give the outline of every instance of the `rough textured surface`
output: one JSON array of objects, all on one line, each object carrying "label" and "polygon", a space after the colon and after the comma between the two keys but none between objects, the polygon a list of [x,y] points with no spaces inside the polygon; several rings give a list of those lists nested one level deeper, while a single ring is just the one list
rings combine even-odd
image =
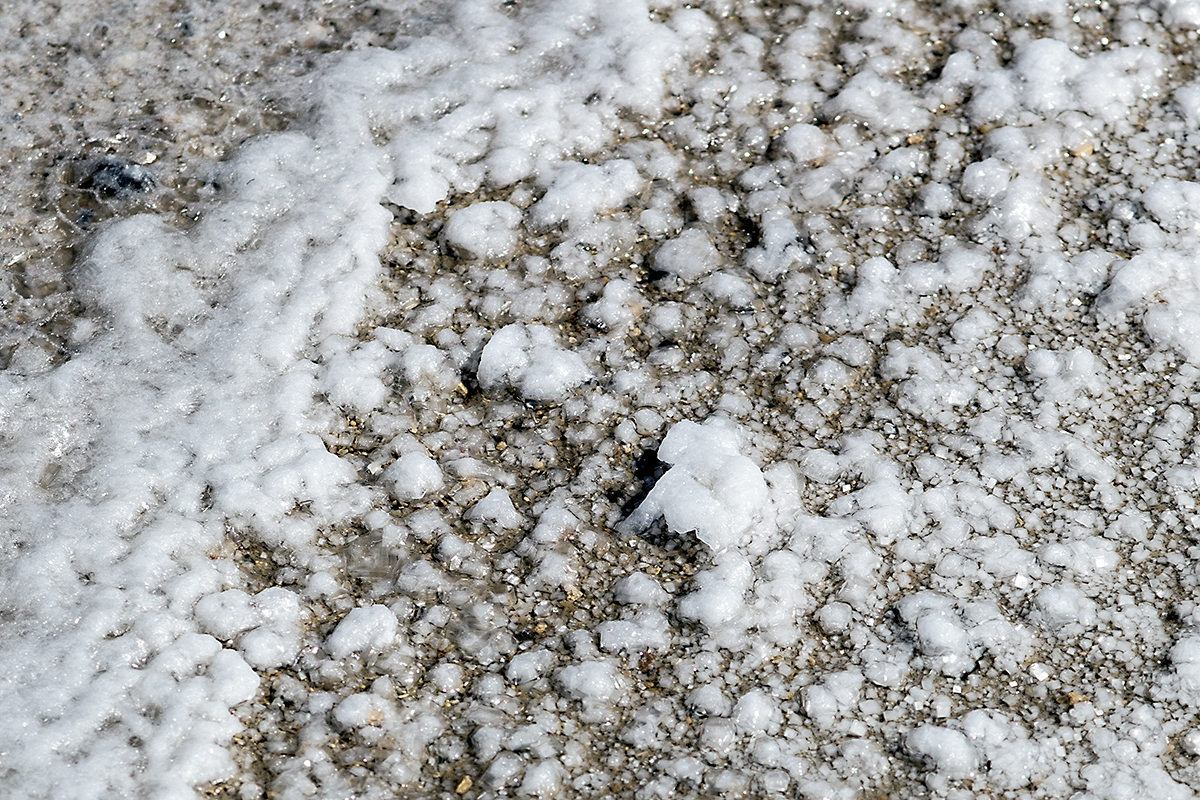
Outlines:
[{"label": "rough textured surface", "polygon": [[1200,622],[1195,605],[1200,263],[1195,3],[580,3],[524,4],[220,4],[19,5],[4,9],[4,258],[0,493],[7,535],[0,553],[0,728],[21,733],[0,748],[0,781],[18,796],[457,797],[1191,797],[1200,787]]}]

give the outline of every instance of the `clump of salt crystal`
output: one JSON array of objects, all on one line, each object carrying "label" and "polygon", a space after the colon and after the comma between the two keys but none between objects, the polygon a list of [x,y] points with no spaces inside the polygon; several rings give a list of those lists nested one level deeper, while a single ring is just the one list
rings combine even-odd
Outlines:
[{"label": "clump of salt crystal", "polygon": [[570,390],[591,378],[591,374],[578,354],[560,347],[553,332],[544,326],[534,325],[511,324],[497,331],[483,348],[477,373],[479,384],[486,391],[497,391],[510,387],[525,399],[540,402],[563,400]]},{"label": "clump of salt crystal", "polygon": [[670,429],[658,451],[658,459],[671,466],[623,525],[630,533],[644,530],[661,517],[673,533],[693,533],[715,552],[739,547],[745,539],[770,526],[770,493],[764,474],[751,459],[740,453],[740,435],[735,425],[718,417],[701,424],[683,420]]},{"label": "clump of salt crystal", "polygon": [[518,241],[517,230],[522,218],[522,211],[508,202],[479,202],[453,213],[442,231],[443,242],[456,254],[466,258],[496,260],[507,258],[514,253]]},{"label": "clump of salt crystal", "polygon": [[444,484],[442,473],[436,462],[424,453],[412,452],[402,456],[384,471],[383,478],[397,500],[406,501],[418,500],[441,488]]}]

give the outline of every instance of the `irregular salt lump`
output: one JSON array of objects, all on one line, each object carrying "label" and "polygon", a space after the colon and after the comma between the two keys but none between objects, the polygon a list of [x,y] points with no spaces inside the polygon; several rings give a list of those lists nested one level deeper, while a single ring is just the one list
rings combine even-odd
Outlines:
[{"label": "irregular salt lump", "polygon": [[280,587],[273,587],[264,590],[254,597],[260,620],[256,627],[242,636],[238,643],[238,649],[249,664],[259,669],[273,669],[286,665],[294,659],[300,649],[301,625],[304,615],[296,594]]},{"label": "irregular salt lump", "polygon": [[385,606],[375,605],[364,608],[355,608],[340,622],[324,643],[325,649],[335,660],[343,660],[352,654],[370,651],[380,652],[390,646],[396,638],[398,623],[395,613]]},{"label": "irregular salt lump", "polygon": [[659,246],[654,256],[654,268],[668,276],[663,283],[669,282],[675,287],[681,287],[711,273],[719,264],[719,254],[705,233],[698,229],[687,229],[677,237]]},{"label": "irregular salt lump", "polygon": [[489,392],[510,388],[525,399],[540,402],[561,401],[574,388],[593,377],[578,353],[560,347],[554,332],[545,326],[514,323],[502,328],[494,334],[482,350],[477,375],[480,387]]},{"label": "irregular salt lump", "polygon": [[1053,630],[1071,634],[1081,633],[1095,624],[1097,610],[1096,603],[1087,597],[1075,586],[1069,583],[1063,583],[1043,587],[1034,599],[1038,616],[1045,626]]},{"label": "irregular salt lump", "polygon": [[505,530],[517,528],[523,523],[524,518],[516,509],[508,493],[503,489],[498,487],[493,489],[467,512],[465,516],[466,521],[488,524],[498,530]]},{"label": "irregular salt lump", "polygon": [[426,454],[419,452],[410,452],[400,457],[382,473],[382,478],[389,487],[393,496],[404,502],[418,500],[442,488],[444,484],[442,473],[437,463]]},{"label": "irregular salt lump", "polygon": [[475,203],[454,213],[447,222],[442,233],[443,240],[456,254],[471,259],[499,260],[507,258],[515,252],[518,239],[517,230],[522,218],[521,210],[509,203],[500,201]]},{"label": "irregular salt lump", "polygon": [[606,284],[600,299],[584,308],[581,313],[582,318],[591,325],[603,331],[618,331],[628,326],[641,314],[646,302],[631,282],[623,279],[614,279]]},{"label": "irregular salt lump", "polygon": [[249,665],[262,669],[275,668],[289,662],[299,650],[300,625],[304,616],[297,595],[283,588],[272,587],[252,596],[240,590],[229,590],[202,598],[195,606],[196,620],[203,629],[222,641],[235,644]]},{"label": "irregular salt lump", "polygon": [[628,604],[660,606],[666,603],[669,599],[669,595],[664,591],[659,583],[644,573],[638,572],[632,574],[621,580],[614,586],[614,598],[618,603]]},{"label": "irregular salt lump", "polygon": [[944,778],[958,779],[970,776],[977,768],[978,756],[969,739],[961,732],[945,727],[930,725],[922,725],[910,732],[904,739],[905,747],[913,756],[924,759]]},{"label": "irregular salt lump", "polygon": [[574,229],[592,222],[598,214],[618,208],[646,183],[631,161],[613,160],[600,165],[567,164],[557,171],[545,194],[529,211],[533,230],[544,230],[563,224]]},{"label": "irregular salt lump", "polygon": [[535,649],[518,654],[511,659],[505,671],[505,675],[513,685],[520,685],[533,682],[542,676],[554,659],[554,655],[545,649]]},{"label": "irregular salt lump", "polygon": [[714,551],[726,551],[749,543],[757,536],[766,536],[773,532],[769,487],[763,473],[753,461],[740,453],[741,437],[737,427],[725,419],[714,417],[700,424],[685,420],[673,426],[658,449],[658,459],[671,467],[658,481],[632,515],[622,525],[631,532],[644,530],[659,518],[664,519],[669,530],[679,534],[693,533]]},{"label": "irregular salt lump", "polygon": [[962,619],[955,609],[953,600],[931,591],[925,591],[903,599],[898,607],[899,614],[915,633],[921,652],[933,661],[944,674],[950,676],[962,675],[976,663],[972,655],[972,643]]}]

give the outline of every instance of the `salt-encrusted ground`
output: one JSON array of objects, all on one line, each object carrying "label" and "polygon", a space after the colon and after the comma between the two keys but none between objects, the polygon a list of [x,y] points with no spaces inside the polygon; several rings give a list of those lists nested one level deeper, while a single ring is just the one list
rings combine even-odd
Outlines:
[{"label": "salt-encrusted ground", "polygon": [[1195,73],[1200,3],[745,3],[597,2],[194,5],[146,2],[0,10],[4,259],[0,487],[5,532],[0,566],[0,785],[10,797],[839,797],[1191,798],[1200,783],[1200,609],[1196,608],[1200,310],[1200,82]]}]

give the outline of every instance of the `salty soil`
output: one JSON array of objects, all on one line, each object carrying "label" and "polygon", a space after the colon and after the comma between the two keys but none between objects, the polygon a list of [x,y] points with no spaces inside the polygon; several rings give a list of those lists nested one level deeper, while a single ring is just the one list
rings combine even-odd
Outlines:
[{"label": "salty soil", "polygon": [[[4,551],[3,623],[24,739],[0,753],[0,777],[33,798],[82,776],[113,791],[255,797],[1191,797],[1200,786],[1200,617],[1195,606],[1200,332],[1197,33],[1200,5],[1177,3],[659,3],[392,6],[122,6],[120,13],[172,22],[135,28],[143,58],[91,12],[26,9],[4,68],[16,122],[6,136],[5,443],[17,456],[2,485],[16,534]],[[61,692],[38,669],[41,647],[57,665],[94,665]],[[99,724],[72,729],[63,721],[82,706]],[[63,593],[24,598],[44,575]],[[41,401],[54,411],[27,434]],[[115,684],[129,700],[94,699]]]}]

